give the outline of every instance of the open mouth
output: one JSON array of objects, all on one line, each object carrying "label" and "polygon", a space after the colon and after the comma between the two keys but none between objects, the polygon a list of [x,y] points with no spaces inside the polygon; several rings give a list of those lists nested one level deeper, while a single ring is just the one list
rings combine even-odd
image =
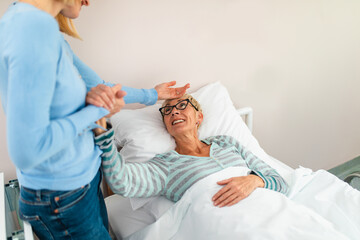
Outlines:
[{"label": "open mouth", "polygon": [[174,120],[172,123],[172,125],[179,124],[177,123],[185,122],[185,120],[181,119],[177,119],[179,120]]}]

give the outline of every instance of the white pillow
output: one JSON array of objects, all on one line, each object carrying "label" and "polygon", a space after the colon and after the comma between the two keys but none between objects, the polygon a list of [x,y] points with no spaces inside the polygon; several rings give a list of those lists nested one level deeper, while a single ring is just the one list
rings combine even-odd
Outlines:
[{"label": "white pillow", "polygon": [[[207,85],[190,94],[200,103],[203,110],[204,118],[203,122],[199,129],[199,138],[202,139],[212,136],[219,135],[229,135],[235,138],[243,145],[268,164],[277,170],[286,180],[291,173],[292,169],[286,165],[266,154],[248,128],[236,110],[225,87],[219,82],[215,82]],[[131,162],[142,162],[147,161],[157,154],[175,149],[175,141],[168,133],[162,121],[161,113],[157,110],[161,107],[160,103],[140,109],[132,110],[122,110],[111,118],[111,122],[115,131],[115,140],[122,148],[120,152],[126,161]],[[131,203],[134,210],[144,205],[154,198],[132,198]],[[154,204],[147,204],[154,208]],[[160,212],[157,208],[155,211]]]}]

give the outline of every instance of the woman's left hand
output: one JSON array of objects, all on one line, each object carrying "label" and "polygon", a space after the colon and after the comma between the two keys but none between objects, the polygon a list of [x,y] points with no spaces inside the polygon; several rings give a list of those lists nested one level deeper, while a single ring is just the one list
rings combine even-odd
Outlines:
[{"label": "woman's left hand", "polygon": [[176,85],[176,81],[170,81],[172,82],[163,83],[155,86],[155,90],[157,91],[159,100],[172,99],[179,98],[183,96],[188,88],[190,87],[190,84],[186,84],[185,86],[176,88],[169,88],[171,87],[175,85]]},{"label": "woman's left hand", "polygon": [[241,200],[247,197],[258,187],[264,187],[264,183],[262,179],[255,175],[249,175],[245,176],[235,177],[216,182],[220,185],[226,185],[213,196],[212,201],[214,202],[214,206],[222,207],[225,206],[231,206],[237,203]]}]

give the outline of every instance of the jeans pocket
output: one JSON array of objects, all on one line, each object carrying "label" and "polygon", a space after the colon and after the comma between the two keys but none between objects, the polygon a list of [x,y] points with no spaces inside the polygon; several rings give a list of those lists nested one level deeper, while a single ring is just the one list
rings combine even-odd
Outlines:
[{"label": "jeans pocket", "polygon": [[58,196],[55,196],[55,200],[58,210],[58,212],[62,212],[65,211],[75,205],[79,202],[84,198],[91,187],[91,184],[88,184],[80,188],[70,191]]},{"label": "jeans pocket", "polygon": [[20,212],[20,217],[23,221],[27,221],[32,227],[32,228],[36,235],[39,239],[55,239],[52,234],[48,227],[46,225],[42,220],[40,216],[36,215],[30,216],[25,215],[21,213]]}]

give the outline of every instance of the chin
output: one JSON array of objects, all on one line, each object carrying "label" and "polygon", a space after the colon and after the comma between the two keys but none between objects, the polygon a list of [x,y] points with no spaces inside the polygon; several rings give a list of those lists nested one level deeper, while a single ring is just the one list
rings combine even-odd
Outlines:
[{"label": "chin", "polygon": [[80,9],[77,11],[76,12],[73,8],[72,10],[68,11],[70,10],[61,11],[60,13],[65,17],[71,19],[75,19],[79,17],[80,13]]},{"label": "chin", "polygon": [[77,13],[72,14],[68,16],[66,16],[70,19],[75,19],[79,17],[80,13],[79,12]]}]

